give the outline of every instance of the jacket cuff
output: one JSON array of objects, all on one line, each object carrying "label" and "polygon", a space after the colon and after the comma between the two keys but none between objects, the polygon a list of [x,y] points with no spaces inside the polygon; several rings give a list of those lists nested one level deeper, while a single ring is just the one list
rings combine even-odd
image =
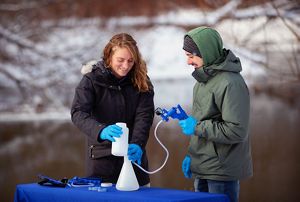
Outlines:
[{"label": "jacket cuff", "polygon": [[207,138],[208,135],[205,127],[205,121],[199,121],[196,126],[196,136],[202,137],[203,138]]},{"label": "jacket cuff", "polygon": [[93,138],[94,136],[93,140],[94,138],[97,142],[101,142],[105,141],[100,138],[100,134],[102,131],[106,126],[107,125],[100,124],[98,125],[95,127],[94,126],[93,134]]}]

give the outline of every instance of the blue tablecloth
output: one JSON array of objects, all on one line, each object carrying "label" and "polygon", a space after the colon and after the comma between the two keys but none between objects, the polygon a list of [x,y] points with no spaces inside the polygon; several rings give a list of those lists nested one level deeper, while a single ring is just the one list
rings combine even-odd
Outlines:
[{"label": "blue tablecloth", "polygon": [[172,201],[199,202],[230,202],[226,195],[204,193],[180,190],[170,189],[155,188],[153,187],[149,188],[143,187],[136,191],[118,191],[113,187],[107,188],[107,191],[103,192],[94,191],[88,190],[87,187],[76,188],[70,187],[63,188],[42,186],[35,183],[33,184],[23,184],[17,185],[15,194],[14,199],[15,202],[33,202],[42,201],[44,202],[49,201],[53,202],[57,201],[61,201],[65,202],[70,201],[74,202],[87,201],[91,202],[93,201],[97,202],[104,201],[132,202],[134,201],[149,202],[156,202],[161,201],[168,202]]}]

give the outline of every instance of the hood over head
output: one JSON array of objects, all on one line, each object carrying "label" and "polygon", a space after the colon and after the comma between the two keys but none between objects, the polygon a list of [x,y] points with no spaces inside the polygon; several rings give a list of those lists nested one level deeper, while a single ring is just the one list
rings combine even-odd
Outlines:
[{"label": "hood over head", "polygon": [[199,27],[191,30],[187,33],[185,37],[190,36],[197,46],[202,57],[204,63],[203,67],[197,69],[193,72],[193,76],[199,81],[199,78],[202,82],[206,82],[210,77],[214,76],[217,72],[221,71],[240,72],[242,69],[239,58],[234,55],[230,50],[226,50],[223,46],[223,42],[221,36],[217,31],[212,28],[206,27]]}]

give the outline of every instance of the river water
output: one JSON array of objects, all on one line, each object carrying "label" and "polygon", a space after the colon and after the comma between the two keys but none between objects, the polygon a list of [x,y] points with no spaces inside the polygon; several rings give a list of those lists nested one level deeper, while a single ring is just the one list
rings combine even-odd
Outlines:
[{"label": "river water", "polygon": [[[300,113],[299,104],[292,102],[286,102],[284,98],[265,93],[255,93],[251,90],[251,125],[250,129],[254,170],[254,177],[241,182],[240,201],[296,201],[300,196],[297,185],[300,178],[300,162],[298,156],[300,152],[299,142],[300,120]],[[0,126],[0,201],[12,201],[16,184],[38,182],[37,174],[41,173],[57,179],[65,177],[84,176],[84,136],[68,119],[57,121],[53,120],[33,121],[1,121]],[[181,162],[184,157],[188,143],[188,138],[182,135],[176,120],[172,120],[159,126],[157,133],[159,138],[169,150],[170,156],[166,166],[158,173],[151,175],[151,185],[157,187],[172,188],[188,190],[193,190],[193,184],[191,180],[185,179],[181,171]],[[176,85],[170,81],[166,83],[160,82],[155,83],[156,89],[156,106],[169,107],[180,103],[189,113],[190,109],[192,80],[180,80]],[[164,161],[165,153],[153,136],[154,128],[160,119],[156,116],[151,132],[147,148],[150,164],[150,171],[158,168]],[[173,90],[167,90],[171,84]]]}]

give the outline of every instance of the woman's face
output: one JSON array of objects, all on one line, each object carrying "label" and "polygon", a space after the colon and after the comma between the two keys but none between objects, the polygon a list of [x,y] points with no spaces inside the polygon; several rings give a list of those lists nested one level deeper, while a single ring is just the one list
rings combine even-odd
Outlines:
[{"label": "woman's face", "polygon": [[121,78],[127,75],[130,70],[131,70],[134,64],[134,60],[131,53],[130,52],[126,47],[122,48],[123,47],[114,47],[114,51],[111,59],[111,63],[110,66],[114,75],[118,78]]}]

